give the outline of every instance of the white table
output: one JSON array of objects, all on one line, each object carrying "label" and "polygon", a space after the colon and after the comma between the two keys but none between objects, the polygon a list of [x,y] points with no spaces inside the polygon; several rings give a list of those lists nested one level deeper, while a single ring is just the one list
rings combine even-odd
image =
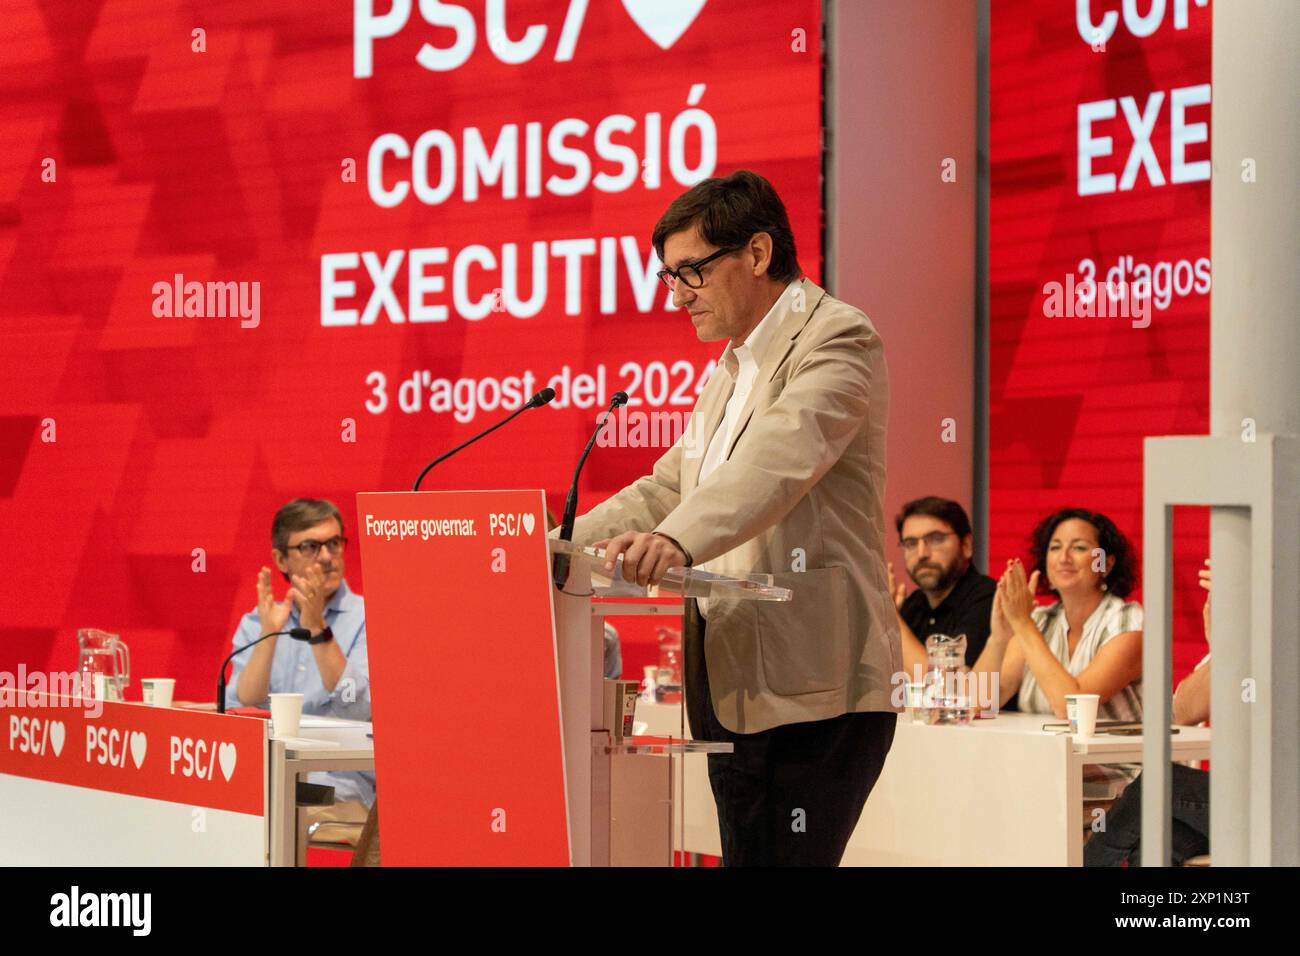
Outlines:
[{"label": "white table", "polygon": [[[913,724],[908,714],[900,715],[893,746],[844,855],[844,865],[1077,866],[1082,865],[1082,777],[1086,765],[1142,762],[1142,737],[1101,735],[1085,738],[1043,731],[1043,724],[1057,722],[1052,715],[1009,713],[963,726]],[[681,828],[683,848],[689,852],[721,855],[716,815],[704,756],[684,757],[685,823]],[[1172,738],[1172,760],[1189,761],[1209,759],[1209,728],[1182,726]],[[638,702],[637,717],[651,734],[676,733],[681,721],[681,706]]]},{"label": "white table", "polygon": [[362,771],[374,769],[374,751],[371,724],[334,718],[303,715],[298,737],[289,738],[272,737],[269,742],[268,778],[269,782],[268,812],[270,865],[291,867],[296,864],[298,835],[296,797],[297,781],[300,774],[319,771]]}]

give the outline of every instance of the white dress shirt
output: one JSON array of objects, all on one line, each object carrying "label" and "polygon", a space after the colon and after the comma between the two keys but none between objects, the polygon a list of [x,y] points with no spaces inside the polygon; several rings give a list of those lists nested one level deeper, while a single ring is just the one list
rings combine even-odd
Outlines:
[{"label": "white dress shirt", "polygon": [[[797,278],[791,282],[777,299],[764,317],[741,344],[731,343],[720,359],[718,368],[730,375],[734,383],[732,394],[727,402],[724,415],[706,450],[699,475],[700,484],[723,463],[732,444],[742,411],[754,386],[760,367],[779,325],[776,317],[783,300],[793,294],[793,290],[802,286]],[[707,616],[707,599],[699,599],[697,603],[702,616]],[[711,570],[707,562],[697,566],[704,570]]]}]

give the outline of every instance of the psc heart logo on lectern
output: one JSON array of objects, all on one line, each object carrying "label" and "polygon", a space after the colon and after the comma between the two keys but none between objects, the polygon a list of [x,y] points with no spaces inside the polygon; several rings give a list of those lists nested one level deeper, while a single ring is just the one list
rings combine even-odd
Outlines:
[{"label": "psc heart logo on lectern", "polygon": [[536,516],[530,512],[522,513],[493,513],[489,515],[489,530],[490,536],[513,536],[532,535],[536,526]]}]

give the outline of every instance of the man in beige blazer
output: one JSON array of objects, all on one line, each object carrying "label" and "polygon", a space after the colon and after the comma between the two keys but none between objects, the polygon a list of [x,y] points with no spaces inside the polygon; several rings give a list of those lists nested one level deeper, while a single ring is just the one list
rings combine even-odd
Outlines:
[{"label": "man in beige blazer", "polygon": [[785,207],[769,183],[754,173],[739,171],[725,178],[705,180],[675,200],[655,228],[653,243],[665,267],[660,274],[704,341],[729,340],[681,438],[646,475],[578,519],[573,540],[606,547],[610,560],[622,553],[625,576],[656,583],[669,567],[691,565],[730,575],[769,573],[794,595],[789,604],[721,599],[686,603],[684,696],[693,737],[733,742],[735,753],[708,758],[726,865],[800,864],[837,865],[891,745],[898,708],[890,701],[895,675],[903,672],[899,634],[887,583],[883,505],[888,388],[882,344],[868,317],[801,278]]}]

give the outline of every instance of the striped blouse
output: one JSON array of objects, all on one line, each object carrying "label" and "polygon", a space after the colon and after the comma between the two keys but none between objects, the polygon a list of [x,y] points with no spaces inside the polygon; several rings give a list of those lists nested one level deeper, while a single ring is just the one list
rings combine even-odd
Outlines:
[{"label": "striped blouse", "polygon": [[[1137,602],[1127,602],[1109,592],[1083,625],[1082,634],[1071,656],[1068,650],[1068,626],[1061,602],[1033,608],[1032,616],[1050,651],[1072,676],[1077,677],[1089,666],[1104,644],[1119,634],[1143,629],[1143,607]],[[1139,721],[1142,716],[1140,676],[1098,707],[1098,720]],[[1019,691],[1018,706],[1022,712],[1053,713],[1052,704],[1026,662]],[[1135,765],[1106,765],[1103,775],[1120,789],[1136,776],[1139,768]]]}]

